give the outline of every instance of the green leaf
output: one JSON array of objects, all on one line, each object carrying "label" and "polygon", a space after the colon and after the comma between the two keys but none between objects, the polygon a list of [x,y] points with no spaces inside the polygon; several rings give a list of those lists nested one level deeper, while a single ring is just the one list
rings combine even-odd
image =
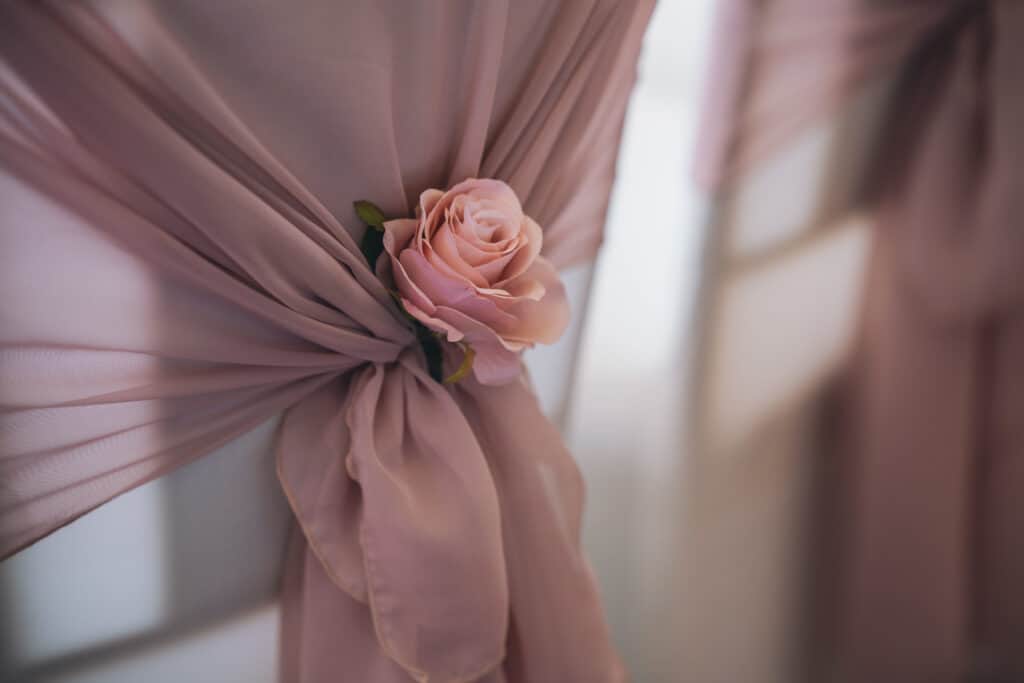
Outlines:
[{"label": "green leaf", "polygon": [[366,200],[360,200],[353,203],[355,210],[360,219],[367,225],[378,231],[382,231],[384,223],[386,219],[382,211],[374,204]]}]

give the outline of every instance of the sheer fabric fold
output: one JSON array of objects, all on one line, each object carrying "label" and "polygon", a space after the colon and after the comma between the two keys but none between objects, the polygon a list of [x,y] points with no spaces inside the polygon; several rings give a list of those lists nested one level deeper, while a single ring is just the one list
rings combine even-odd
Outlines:
[{"label": "sheer fabric fold", "polygon": [[[723,189],[815,118],[838,110],[871,81],[895,70],[900,76],[863,196],[878,216],[857,352],[841,391],[839,471],[832,493],[840,502],[839,523],[830,529],[836,551],[829,633],[832,658],[821,680],[940,681],[1024,679],[1024,590],[1008,577],[1024,575],[1019,532],[1024,526],[1024,435],[1020,332],[1024,299],[1024,233],[1019,226],[1024,183],[1024,144],[1018,130],[1024,111],[1024,4],[1010,0],[893,2],[859,0],[747,2],[724,2],[717,64],[705,118],[706,144],[697,173],[707,185]],[[728,88],[715,93],[719,77]],[[730,26],[742,29],[730,41]]]},{"label": "sheer fabric fold", "polygon": [[[590,258],[599,241],[623,114],[650,2],[370,4],[342,8],[321,2],[276,18],[274,5],[242,11],[221,3],[139,3],[130,11],[73,4],[12,2],[0,5],[0,507],[0,556],[9,555],[124,491],[167,473],[285,410],[277,441],[278,474],[297,520],[283,589],[282,681],[615,681],[625,677],[610,642],[594,583],[579,548],[580,480],[556,430],[542,415],[527,385],[443,387],[427,377],[413,334],[358,250],[351,200],[370,197],[393,215],[407,212],[419,191],[478,175],[505,179],[517,191],[527,212],[546,227],[545,253],[560,266]],[[287,73],[278,87],[305,86],[305,98],[286,103],[249,101],[259,80],[232,78],[232,67],[273,70],[296,60],[307,68]],[[239,32],[240,59],[206,34],[228,29]],[[270,29],[283,40],[273,59],[260,59],[259,36]],[[462,41],[436,41],[448,31],[461,32]],[[289,125],[304,117],[324,128]]]}]

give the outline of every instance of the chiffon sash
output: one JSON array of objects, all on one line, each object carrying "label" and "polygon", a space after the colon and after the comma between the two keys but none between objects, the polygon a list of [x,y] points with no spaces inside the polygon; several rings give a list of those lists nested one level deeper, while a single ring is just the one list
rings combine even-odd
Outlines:
[{"label": "chiffon sash", "polygon": [[[275,19],[275,2],[208,23],[205,19],[230,7],[225,3],[136,4],[131,11],[75,4],[6,2],[0,5],[0,517],[0,556],[8,556],[119,494],[181,466],[285,410],[276,445],[278,473],[297,523],[284,580],[281,677],[287,681],[618,681],[625,676],[610,641],[593,579],[579,548],[582,487],[575,465],[523,379],[504,387],[442,386],[428,376],[413,334],[359,252],[350,201],[364,197],[401,216],[420,190],[477,175],[504,179],[517,191],[527,212],[546,227],[545,254],[560,266],[592,257],[600,238],[621,124],[650,3],[309,3]],[[242,68],[291,69],[272,92],[303,85],[302,98],[248,102],[260,79],[229,79],[232,53],[210,54],[224,43],[213,39],[185,50],[179,37],[226,29],[252,54]],[[323,128],[281,125],[292,116],[322,122]],[[279,43],[265,56],[258,38],[265,31]]]}]

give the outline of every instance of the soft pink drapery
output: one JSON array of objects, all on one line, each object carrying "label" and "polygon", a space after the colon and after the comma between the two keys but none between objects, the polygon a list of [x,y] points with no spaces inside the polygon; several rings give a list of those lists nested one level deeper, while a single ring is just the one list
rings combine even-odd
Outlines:
[{"label": "soft pink drapery", "polygon": [[886,71],[901,73],[864,194],[878,216],[859,346],[843,391],[839,449],[839,523],[832,528],[837,572],[827,580],[834,602],[828,630],[832,646],[825,668],[813,680],[915,682],[1024,680],[1024,359],[1024,139],[1018,130],[1024,118],[1024,3],[1013,1],[736,0],[723,3],[715,71],[711,79],[699,174],[708,185],[723,187],[787,141],[806,124],[843,105]]},{"label": "soft pink drapery", "polygon": [[650,2],[299,3],[137,3],[133,5],[7,2],[0,6],[0,555],[9,555],[126,490],[169,472],[286,409],[277,444],[278,474],[300,529],[289,552],[284,588],[282,679],[289,681],[603,681],[625,677],[611,645],[592,578],[578,547],[582,487],[576,467],[524,381],[494,389],[468,381],[451,390],[428,378],[411,332],[356,248],[352,200],[370,198],[391,215],[406,214],[420,191],[476,175],[503,179],[517,191],[527,212],[545,227],[545,254],[559,266],[586,259],[599,243],[624,109]]}]

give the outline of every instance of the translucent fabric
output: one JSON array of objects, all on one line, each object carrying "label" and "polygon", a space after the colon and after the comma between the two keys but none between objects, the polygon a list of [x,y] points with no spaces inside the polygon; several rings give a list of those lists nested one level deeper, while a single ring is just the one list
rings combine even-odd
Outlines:
[{"label": "translucent fabric", "polygon": [[582,483],[556,429],[543,417],[525,377],[504,387],[442,386],[428,376],[414,334],[361,255],[353,200],[371,199],[393,217],[409,213],[420,191],[475,176],[505,179],[545,231],[544,254],[560,267],[592,257],[599,243],[624,111],[650,2],[225,3],[198,1],[160,3],[2,3],[0,10],[0,555],[9,555],[125,491],[167,473],[285,410],[277,444],[278,473],[298,524],[283,582],[282,681],[612,681],[624,679],[579,542]]},{"label": "translucent fabric", "polygon": [[1024,575],[1024,382],[1021,334],[1024,304],[1024,233],[1019,224],[1024,208],[1024,144],[1017,128],[1024,117],[1024,3],[1005,1],[736,0],[723,3],[698,174],[708,186],[723,189],[810,122],[845,105],[867,84],[896,71],[900,76],[862,197],[876,213],[875,242],[857,349],[841,398],[837,477],[829,496],[838,502],[838,514],[827,534],[834,544],[833,573],[822,582],[830,589],[828,668],[814,680],[896,681],[1024,680],[1024,593],[1019,578]]}]

